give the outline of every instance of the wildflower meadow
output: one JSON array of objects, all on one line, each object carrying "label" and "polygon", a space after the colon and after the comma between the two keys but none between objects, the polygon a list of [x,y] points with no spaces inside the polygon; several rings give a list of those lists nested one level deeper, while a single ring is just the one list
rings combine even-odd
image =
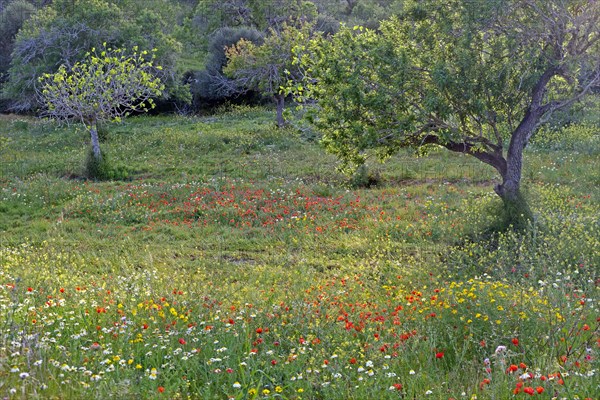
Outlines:
[{"label": "wildflower meadow", "polygon": [[600,283],[600,143],[597,131],[570,127],[574,145],[553,148],[540,139],[527,151],[524,177],[535,218],[527,230],[490,233],[500,201],[490,189],[495,172],[465,157],[439,152],[424,160],[406,152],[384,165],[370,165],[373,182],[366,185],[336,173],[336,160],[324,153],[310,136],[288,129],[274,129],[270,111],[242,107],[211,117],[138,117],[108,128],[103,144],[115,168],[115,180],[93,182],[79,177],[87,137],[84,131],[20,117],[2,117],[0,143],[0,399],[433,399],[597,399],[600,392],[600,310],[598,302]]}]

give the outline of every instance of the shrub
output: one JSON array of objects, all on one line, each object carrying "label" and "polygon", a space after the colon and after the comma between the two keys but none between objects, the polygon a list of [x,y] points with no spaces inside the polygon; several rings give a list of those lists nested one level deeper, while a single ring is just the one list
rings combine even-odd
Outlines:
[{"label": "shrub", "polygon": [[117,180],[125,180],[129,179],[129,174],[125,166],[121,165],[113,165],[110,158],[106,154],[105,152],[101,152],[101,158],[96,158],[91,148],[87,156],[85,166],[85,177],[89,179],[98,181]]},{"label": "shrub", "polygon": [[120,8],[116,3],[93,0],[56,0],[49,5],[39,10],[30,18],[26,20],[16,37],[9,72],[9,79],[3,89],[4,96],[11,99],[10,108],[15,111],[35,111],[39,106],[35,91],[37,79],[44,74],[56,72],[62,64],[69,69],[84,58],[86,53],[106,42],[108,47],[135,47],[156,49],[156,57],[163,70],[155,72],[165,84],[164,98],[189,100],[189,90],[180,83],[175,68],[175,64],[181,50],[181,44],[168,34],[169,28],[155,9],[136,10],[134,6]]},{"label": "shrub", "polygon": [[[229,98],[235,94],[233,86],[230,80],[223,73],[223,68],[227,62],[227,58],[225,54],[225,48],[234,44],[243,38],[252,42],[261,42],[262,36],[257,30],[249,28],[231,28],[227,27],[221,29],[214,34],[209,43],[209,54],[205,69],[201,71],[189,71],[186,75],[189,83],[193,98],[193,103],[196,108],[200,108],[201,104],[221,102]],[[252,98],[253,94],[247,97]]]},{"label": "shrub", "polygon": [[353,175],[350,180],[350,186],[353,188],[369,188],[377,186],[381,184],[382,179],[378,171],[369,171],[368,167],[362,164],[356,171]]}]

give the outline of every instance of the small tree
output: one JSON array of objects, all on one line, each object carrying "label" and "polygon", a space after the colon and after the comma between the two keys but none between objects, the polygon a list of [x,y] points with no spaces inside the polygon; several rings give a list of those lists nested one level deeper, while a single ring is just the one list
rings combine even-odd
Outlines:
[{"label": "small tree", "polygon": [[137,46],[130,55],[123,49],[103,48],[99,53],[94,49],[86,55],[87,61],[76,63],[70,71],[63,64],[55,74],[45,74],[39,79],[41,86],[38,90],[38,94],[47,108],[43,115],[59,120],[69,122],[74,120],[83,123],[90,133],[93,155],[97,162],[102,159],[96,124],[107,121],[117,121],[133,112],[145,112],[154,107],[153,97],[161,96],[164,86],[154,73],[162,67],[153,65],[154,54],[147,60],[149,51],[138,52]]},{"label": "small tree", "polygon": [[312,35],[312,25],[303,23],[299,28],[284,23],[281,32],[270,28],[270,34],[265,38],[263,43],[258,45],[243,39],[233,46],[227,48],[226,53],[228,62],[223,71],[228,76],[232,78],[232,84],[241,92],[249,90],[257,90],[266,95],[273,98],[277,107],[277,124],[280,128],[286,124],[283,114],[285,104],[286,88],[291,84],[295,85],[296,90],[303,91],[298,85],[303,76],[299,65],[296,61],[293,50],[305,46]]}]

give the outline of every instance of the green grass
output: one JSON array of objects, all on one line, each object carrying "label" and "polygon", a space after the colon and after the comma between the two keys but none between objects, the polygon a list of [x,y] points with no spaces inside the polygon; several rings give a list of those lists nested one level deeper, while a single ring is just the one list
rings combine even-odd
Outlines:
[{"label": "green grass", "polygon": [[335,170],[336,160],[293,129],[276,130],[272,111],[239,107],[212,117],[140,117],[107,127],[108,135],[102,146],[122,180],[98,182],[82,179],[89,140],[84,130],[21,117],[0,117],[0,396],[14,399],[48,398],[349,399],[472,399],[523,398],[532,389],[538,398],[593,398],[598,389],[598,266],[600,262],[600,150],[597,131],[590,123],[541,134],[525,155],[524,182],[536,218],[527,231],[484,236],[500,203],[491,190],[497,177],[492,169],[469,158],[441,151],[419,159],[406,150],[385,164],[369,163],[369,173],[379,178],[376,187],[357,188]]}]

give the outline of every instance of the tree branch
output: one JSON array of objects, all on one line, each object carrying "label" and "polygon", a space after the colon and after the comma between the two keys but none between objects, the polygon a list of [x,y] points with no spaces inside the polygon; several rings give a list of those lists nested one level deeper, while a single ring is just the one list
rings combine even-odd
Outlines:
[{"label": "tree branch", "polygon": [[442,146],[451,151],[470,155],[487,164],[495,168],[499,172],[501,176],[504,176],[507,168],[506,161],[502,155],[498,152],[490,153],[478,150],[474,144],[466,142],[442,141],[440,137],[436,135],[430,135],[428,134],[422,139],[421,144],[434,144]]}]

